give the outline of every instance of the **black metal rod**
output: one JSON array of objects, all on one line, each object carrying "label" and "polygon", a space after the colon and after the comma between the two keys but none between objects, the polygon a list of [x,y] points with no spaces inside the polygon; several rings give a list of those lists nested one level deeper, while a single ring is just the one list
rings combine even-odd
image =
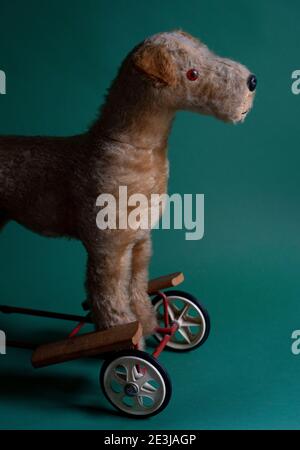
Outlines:
[{"label": "black metal rod", "polygon": [[38,346],[39,345],[28,342],[22,341],[9,340],[6,342],[6,346],[9,347],[19,348],[24,349],[35,350]]},{"label": "black metal rod", "polygon": [[33,309],[19,307],[15,307],[4,305],[0,305],[0,312],[7,314],[11,314],[12,313],[28,315],[42,317],[58,319],[73,321],[79,322],[92,323],[89,313],[87,316],[83,316],[68,314],[52,312]]}]

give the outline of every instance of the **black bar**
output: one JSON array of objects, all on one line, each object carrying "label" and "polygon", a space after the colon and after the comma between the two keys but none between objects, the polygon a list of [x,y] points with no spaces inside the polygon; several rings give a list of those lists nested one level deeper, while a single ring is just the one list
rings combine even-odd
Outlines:
[{"label": "black bar", "polygon": [[231,448],[241,448],[241,440],[247,439],[253,446],[265,435],[268,439],[273,438],[281,444],[285,444],[289,438],[297,438],[299,435],[299,430],[234,430],[157,430],[110,430],[54,430],[38,430],[34,431],[34,423],[31,430],[0,430],[4,438],[8,439],[11,443],[15,442],[18,447],[24,447],[24,441],[31,445],[34,438],[45,441],[52,447],[57,446],[58,440],[67,439],[69,444],[76,444],[76,447],[86,446],[87,439],[97,439],[101,448],[112,449],[116,448],[125,449],[154,449],[156,448],[169,450],[176,449],[199,449],[201,444],[205,441],[218,445],[221,437],[223,443],[228,443]]},{"label": "black bar", "polygon": [[0,305],[0,312],[7,314],[14,313],[34,316],[51,318],[58,319],[73,321],[78,322],[92,323],[89,313],[87,316],[83,316],[68,314],[52,312],[32,309],[19,307],[15,307],[4,305]]}]

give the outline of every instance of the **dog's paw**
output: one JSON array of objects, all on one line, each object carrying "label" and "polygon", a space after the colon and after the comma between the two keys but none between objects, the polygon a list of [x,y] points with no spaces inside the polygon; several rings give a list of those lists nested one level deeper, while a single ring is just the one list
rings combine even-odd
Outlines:
[{"label": "dog's paw", "polygon": [[100,331],[101,330],[109,329],[117,326],[131,323],[137,321],[138,319],[137,317],[130,309],[126,311],[117,311],[114,309],[110,309],[102,307],[103,308],[99,308],[97,304],[94,304],[92,310],[91,314],[91,318],[95,326],[96,330]]},{"label": "dog's paw", "polygon": [[158,325],[155,312],[147,293],[141,292],[136,291],[131,298],[131,305],[133,310],[142,326],[143,330],[143,336],[149,336],[153,334]]},{"label": "dog's paw", "polygon": [[156,316],[154,312],[155,311],[149,311],[148,313],[139,318],[140,321],[142,325],[143,331],[143,335],[146,336],[150,336],[154,334],[155,330],[158,326],[158,324]]},{"label": "dog's paw", "polygon": [[138,347],[137,345],[138,350],[145,351],[146,346],[144,337],[143,337],[139,340]]}]

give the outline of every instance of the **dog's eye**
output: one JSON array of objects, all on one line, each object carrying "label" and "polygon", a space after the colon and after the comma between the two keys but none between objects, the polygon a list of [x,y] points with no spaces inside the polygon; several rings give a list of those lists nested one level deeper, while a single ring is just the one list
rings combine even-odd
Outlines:
[{"label": "dog's eye", "polygon": [[194,81],[198,79],[199,75],[198,71],[195,69],[190,69],[186,74],[187,78],[191,81]]}]

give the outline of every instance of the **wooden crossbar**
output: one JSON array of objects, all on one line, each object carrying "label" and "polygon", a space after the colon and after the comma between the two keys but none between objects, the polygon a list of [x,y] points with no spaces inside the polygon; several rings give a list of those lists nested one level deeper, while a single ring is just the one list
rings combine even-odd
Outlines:
[{"label": "wooden crossbar", "polygon": [[176,272],[171,274],[163,276],[150,280],[148,284],[148,292],[150,295],[160,290],[162,290],[170,287],[174,287],[178,285],[184,281],[184,274],[181,272]]},{"label": "wooden crossbar", "polygon": [[72,360],[77,359],[82,357],[99,355],[104,353],[113,351],[133,348],[139,341],[142,336],[142,328],[138,321],[133,323],[121,325],[102,331],[88,333],[70,338],[60,341],[39,346],[33,353],[32,358],[32,365],[37,368]]}]

